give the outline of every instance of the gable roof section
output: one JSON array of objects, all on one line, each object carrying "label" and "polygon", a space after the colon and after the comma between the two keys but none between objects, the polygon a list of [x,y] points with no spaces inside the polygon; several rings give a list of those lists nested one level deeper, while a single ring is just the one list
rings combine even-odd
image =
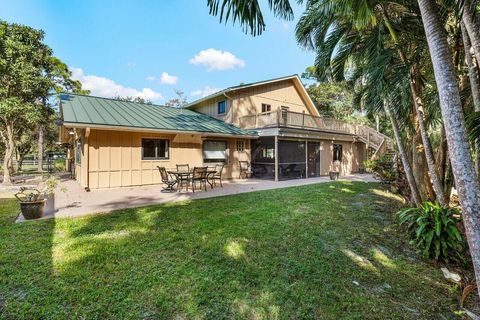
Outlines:
[{"label": "gable roof section", "polygon": [[164,106],[131,102],[113,99],[82,95],[74,94],[60,94],[60,107],[63,123],[64,125],[76,127],[108,128],[113,127],[135,129],[146,129],[160,131],[169,131],[208,133],[223,135],[257,136],[256,131],[242,129],[209,116],[191,110]]},{"label": "gable roof section", "polygon": [[317,109],[314,104],[304,86],[301,80],[297,74],[276,78],[261,81],[233,86],[217,92],[197,100],[187,104],[183,108],[189,108],[202,102],[234,91],[256,86],[277,82],[288,80],[292,80],[294,82],[295,86],[300,92],[299,92],[302,98],[306,102],[307,108],[313,112],[313,115],[320,116]]}]

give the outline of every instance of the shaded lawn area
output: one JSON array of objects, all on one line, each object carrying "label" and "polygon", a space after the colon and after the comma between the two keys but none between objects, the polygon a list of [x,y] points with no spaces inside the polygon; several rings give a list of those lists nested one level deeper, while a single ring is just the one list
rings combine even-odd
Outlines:
[{"label": "shaded lawn area", "polygon": [[234,318],[273,319],[311,318],[328,319],[379,319],[452,318],[457,307],[456,293],[442,276],[440,270],[421,260],[408,246],[403,236],[395,231],[393,213],[400,204],[399,198],[381,191],[379,184],[356,182],[335,182],[251,193],[118,211],[114,213],[75,219],[46,220],[16,224],[12,222],[18,209],[13,199],[0,199],[0,317],[11,318],[104,318],[230,319]]}]

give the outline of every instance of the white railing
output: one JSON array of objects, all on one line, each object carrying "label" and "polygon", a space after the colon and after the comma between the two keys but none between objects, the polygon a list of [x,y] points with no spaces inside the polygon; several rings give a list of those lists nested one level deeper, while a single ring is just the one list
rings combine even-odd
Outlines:
[{"label": "white railing", "polygon": [[387,150],[393,150],[393,144],[390,138],[369,127],[363,125],[353,124],[340,120],[314,116],[308,114],[288,111],[278,110],[276,111],[244,116],[239,119],[239,126],[246,129],[256,129],[274,127],[302,128],[334,133],[345,133],[355,135],[362,141],[376,150],[375,154],[382,154]]}]

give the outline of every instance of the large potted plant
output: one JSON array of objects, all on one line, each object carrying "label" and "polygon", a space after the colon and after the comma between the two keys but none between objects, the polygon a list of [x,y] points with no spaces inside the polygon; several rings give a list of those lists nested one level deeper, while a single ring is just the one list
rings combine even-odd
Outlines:
[{"label": "large potted plant", "polygon": [[42,197],[42,193],[37,189],[21,188],[19,192],[14,195],[19,200],[20,206],[21,211],[24,218],[28,220],[41,218],[44,215],[46,199]]},{"label": "large potted plant", "polygon": [[339,177],[339,173],[340,161],[336,160],[334,162],[334,171],[330,171],[329,174],[330,179],[333,180],[337,180]]},{"label": "large potted plant", "polygon": [[44,181],[44,187],[41,191],[37,189],[31,188],[21,188],[19,192],[14,195],[19,201],[22,214],[26,220],[36,219],[41,218],[44,214],[46,210],[53,211],[55,206],[54,195],[54,188],[58,185],[58,181],[55,177],[51,176]]}]

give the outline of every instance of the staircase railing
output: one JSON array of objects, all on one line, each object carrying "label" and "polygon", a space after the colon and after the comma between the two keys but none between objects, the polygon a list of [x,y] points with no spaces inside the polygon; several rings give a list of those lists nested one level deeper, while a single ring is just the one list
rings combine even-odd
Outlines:
[{"label": "staircase railing", "polygon": [[393,150],[393,142],[389,137],[380,133],[372,128],[363,125],[353,124],[340,120],[314,116],[308,114],[278,109],[274,111],[244,116],[239,118],[239,126],[248,129],[254,129],[273,127],[279,127],[302,128],[334,133],[347,133],[358,137],[358,139],[367,144],[368,147],[372,147],[375,151],[374,156],[380,155],[384,153],[388,150]]}]

